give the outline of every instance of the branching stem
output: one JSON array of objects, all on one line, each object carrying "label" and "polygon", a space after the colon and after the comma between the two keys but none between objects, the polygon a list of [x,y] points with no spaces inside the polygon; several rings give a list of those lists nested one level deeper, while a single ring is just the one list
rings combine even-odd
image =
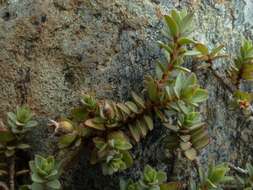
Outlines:
[{"label": "branching stem", "polygon": [[248,171],[239,167],[236,166],[231,163],[229,163],[229,167],[239,173],[244,174],[248,174]]},{"label": "branching stem", "polygon": [[0,181],[0,189],[3,190],[9,190],[8,186],[3,182]]},{"label": "branching stem", "polygon": [[9,175],[9,180],[10,190],[15,190],[15,156],[12,156],[10,160]]}]

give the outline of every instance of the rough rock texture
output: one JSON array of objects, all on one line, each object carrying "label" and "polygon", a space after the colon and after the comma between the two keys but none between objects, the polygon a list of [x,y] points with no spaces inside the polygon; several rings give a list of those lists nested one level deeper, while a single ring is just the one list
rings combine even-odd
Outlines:
[{"label": "rough rock texture", "polygon": [[[46,128],[47,119],[67,114],[69,109],[78,102],[80,95],[85,92],[95,92],[100,97],[112,98],[116,100],[127,100],[130,90],[138,91],[142,89],[142,80],[144,75],[153,71],[155,61],[162,55],[155,42],[163,37],[160,32],[162,25],[162,15],[172,9],[186,7],[196,12],[195,22],[196,26],[194,34],[196,38],[212,46],[218,43],[224,43],[228,52],[232,55],[229,60],[216,62],[214,66],[220,74],[224,76],[224,68],[232,60],[240,41],[242,35],[253,38],[253,4],[251,0],[129,0],[1,0],[0,5],[0,117],[4,117],[6,112],[15,109],[16,105],[28,104],[41,121],[41,127],[33,134],[34,150],[44,153],[53,151],[54,141],[50,136],[50,130]],[[238,112],[228,110],[230,94],[223,87],[210,73],[198,72],[202,85],[210,91],[210,98],[202,107],[212,138],[211,143],[203,153],[201,161],[205,163],[209,161],[228,161],[243,166],[245,162],[253,160],[253,123],[244,123]],[[159,144],[159,138],[163,133],[158,126],[154,133],[135,149],[136,160],[135,166],[123,175],[138,176],[138,172],[142,170],[144,163],[149,163],[154,166],[166,169],[172,178],[187,179],[186,167],[190,170],[189,163],[184,162],[176,167],[171,167],[170,161],[165,158],[162,149]],[[99,168],[88,164],[86,152],[84,150],[78,162],[63,178],[65,189],[88,190],[117,189],[118,178],[116,176],[110,177],[103,177]],[[49,143],[45,143],[45,139],[49,139]],[[185,170],[174,169],[180,167]]]}]

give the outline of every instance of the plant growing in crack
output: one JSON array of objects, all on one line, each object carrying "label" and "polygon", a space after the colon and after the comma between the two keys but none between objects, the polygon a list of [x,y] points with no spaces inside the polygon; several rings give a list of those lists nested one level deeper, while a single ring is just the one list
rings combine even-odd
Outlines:
[{"label": "plant growing in crack", "polygon": [[166,182],[167,180],[167,175],[164,171],[160,170],[158,171],[153,168],[149,165],[146,165],[142,174],[141,179],[135,182],[131,179],[120,179],[120,190],[180,190],[182,187],[181,183],[177,182]]},{"label": "plant growing in crack", "polygon": [[[102,163],[103,174],[110,174],[127,169],[131,166],[133,162],[130,150],[137,143],[148,135],[148,133],[154,129],[154,119],[159,118],[165,127],[172,131],[176,141],[176,145],[183,154],[190,160],[196,160],[199,151],[209,143],[209,139],[204,122],[202,123],[200,113],[196,111],[200,103],[206,100],[208,95],[206,90],[201,88],[197,81],[196,75],[186,68],[182,66],[185,57],[191,55],[191,48],[195,41],[188,37],[192,30],[191,26],[193,14],[185,11],[180,12],[173,10],[170,15],[165,15],[165,22],[167,26],[166,33],[170,43],[166,44],[159,42],[161,48],[165,49],[165,54],[167,58],[167,63],[157,63],[156,73],[156,77],[146,76],[144,82],[144,97],[132,91],[132,100],[124,102],[118,102],[111,100],[98,100],[94,97],[89,95],[84,95],[81,106],[73,110],[71,116],[64,120],[73,126],[72,130],[62,135],[59,140],[59,147],[67,149],[80,146],[83,139],[91,139],[93,150],[91,154],[91,164]],[[55,123],[57,131],[60,125],[63,129],[67,126],[61,125],[61,120]],[[171,117],[177,117],[176,122],[171,122]]]},{"label": "plant growing in crack", "polygon": [[17,157],[19,152],[25,151],[30,148],[29,144],[25,143],[25,137],[30,130],[37,125],[37,122],[33,120],[31,111],[27,107],[23,106],[22,107],[18,107],[15,113],[11,112],[7,113],[7,120],[6,124],[1,123],[0,130],[0,146],[1,166],[0,175],[9,177],[5,177],[10,181],[4,186],[11,190],[15,190],[15,177],[26,174],[30,171],[22,168],[21,170],[17,171],[16,164]]}]

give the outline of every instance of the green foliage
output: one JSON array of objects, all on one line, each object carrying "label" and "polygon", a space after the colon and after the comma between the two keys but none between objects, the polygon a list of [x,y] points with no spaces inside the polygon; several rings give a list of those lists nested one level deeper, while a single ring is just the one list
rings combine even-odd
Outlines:
[{"label": "green foliage", "polygon": [[253,79],[253,45],[251,41],[249,40],[244,40],[240,49],[240,52],[238,56],[235,60],[234,64],[232,64],[229,71],[228,71],[233,82],[233,83],[238,84],[241,79],[248,81],[252,81]]},{"label": "green foliage", "polygon": [[167,176],[165,172],[161,171],[157,171],[150,166],[148,165],[146,166],[145,166],[142,178],[139,182],[142,189],[152,190],[159,189],[160,189],[159,185],[160,185],[166,181],[167,180]]},{"label": "green foliage", "polygon": [[33,182],[30,188],[33,190],[56,190],[61,188],[61,185],[58,179],[59,179],[60,171],[60,164],[53,158],[55,157],[50,156],[46,158],[43,157],[39,155],[36,155],[34,161],[30,161],[29,163],[31,171],[31,178]]},{"label": "green foliage", "polygon": [[30,130],[37,125],[36,121],[32,119],[32,114],[30,110],[28,108],[24,107],[18,107],[16,113],[10,112],[7,115],[7,125],[1,124],[4,126],[1,126],[0,131],[0,154],[4,154],[6,157],[10,157],[14,155],[17,149],[18,150],[24,150],[30,148],[30,145],[24,143],[23,139],[28,131]]},{"label": "green foliage", "polygon": [[99,161],[103,161],[102,168],[104,170],[102,170],[105,175],[110,175],[116,172],[124,170],[130,167],[133,163],[132,157],[129,151],[132,147],[131,143],[129,141],[125,135],[122,131],[116,131],[108,134],[106,139],[105,139],[98,137],[94,137],[93,140],[95,147],[93,151],[93,155],[91,161],[91,163],[95,164]]},{"label": "green foliage", "polygon": [[199,61],[210,63],[209,64],[205,66],[211,66],[212,61],[218,59],[223,58],[228,56],[220,51],[224,48],[224,45],[220,45],[210,50],[209,49],[205,44],[201,43],[196,43],[194,47],[194,50],[190,52],[191,55],[195,55],[196,57],[195,59]]},{"label": "green foliage", "polygon": [[253,187],[253,166],[251,164],[247,163],[246,166],[246,168],[247,174],[242,175],[244,176],[240,175],[242,176],[237,175],[236,178],[240,185],[242,186],[243,190],[251,190]]},{"label": "green foliage", "polygon": [[[159,42],[161,48],[165,50],[168,62],[157,64],[157,77],[146,76],[144,82],[144,95],[141,96],[134,92],[130,93],[133,99],[125,102],[118,102],[111,100],[97,100],[94,96],[88,95],[84,95],[81,100],[82,105],[74,109],[70,117],[66,120],[64,125],[61,125],[62,121],[56,122],[56,129],[61,128],[66,128],[59,126],[72,125],[71,130],[63,133],[59,139],[59,148],[63,149],[76,147],[81,145],[82,139],[92,137],[93,149],[91,159],[91,163],[101,163],[104,174],[112,174],[116,172],[124,170],[132,165],[133,160],[130,151],[132,144],[137,143],[148,135],[148,133],[154,129],[154,120],[156,115],[163,123],[168,123],[171,117],[175,116],[178,118],[179,130],[175,132],[177,139],[181,145],[186,157],[193,161],[196,157],[198,151],[208,144],[209,140],[205,129],[199,120],[198,122],[192,121],[192,125],[185,122],[192,119],[190,115],[196,112],[195,110],[201,102],[205,101],[208,96],[207,91],[199,87],[195,74],[184,74],[192,71],[182,66],[184,58],[189,50],[189,46],[194,45],[196,42],[189,37],[192,29],[191,25],[193,17],[192,13],[188,13],[185,10],[181,11],[172,11],[170,15],[165,15],[165,21],[167,28],[167,34],[170,43],[166,44]],[[191,144],[188,148],[182,143]],[[180,118],[186,118],[183,124]],[[198,118],[200,119],[199,113],[197,114]]]},{"label": "green foliage", "polygon": [[180,183],[176,182],[166,182],[167,178],[167,177],[166,173],[160,170],[158,171],[148,165],[146,165],[144,169],[144,171],[140,180],[136,182],[135,182],[131,179],[126,180],[122,179],[120,181],[120,190],[180,190],[182,186],[181,185]]},{"label": "green foliage", "polygon": [[16,113],[10,112],[6,115],[8,115],[8,121],[7,119],[8,125],[8,127],[12,133],[16,134],[20,136],[20,135],[25,133],[31,129],[31,128],[36,126],[37,124],[37,122],[33,120],[32,119],[32,114],[29,108],[22,106],[23,107],[18,107]]},{"label": "green foliage", "polygon": [[221,163],[223,164],[215,165],[210,165],[208,171],[206,172],[202,169],[200,167],[199,172],[200,182],[201,183],[197,184],[194,182],[191,183],[190,188],[192,190],[205,190],[220,189],[220,184],[228,182],[233,180],[233,177],[229,176],[227,176],[227,174],[229,171],[230,170],[227,164]]}]

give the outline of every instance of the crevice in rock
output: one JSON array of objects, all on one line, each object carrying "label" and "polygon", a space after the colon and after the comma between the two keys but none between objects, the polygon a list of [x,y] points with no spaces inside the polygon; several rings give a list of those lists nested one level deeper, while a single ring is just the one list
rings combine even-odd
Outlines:
[{"label": "crevice in rock", "polygon": [[26,104],[28,101],[29,87],[31,80],[31,71],[29,67],[27,68],[19,68],[17,72],[19,77],[19,80],[16,82],[15,87],[17,95],[17,102],[21,105]]}]

